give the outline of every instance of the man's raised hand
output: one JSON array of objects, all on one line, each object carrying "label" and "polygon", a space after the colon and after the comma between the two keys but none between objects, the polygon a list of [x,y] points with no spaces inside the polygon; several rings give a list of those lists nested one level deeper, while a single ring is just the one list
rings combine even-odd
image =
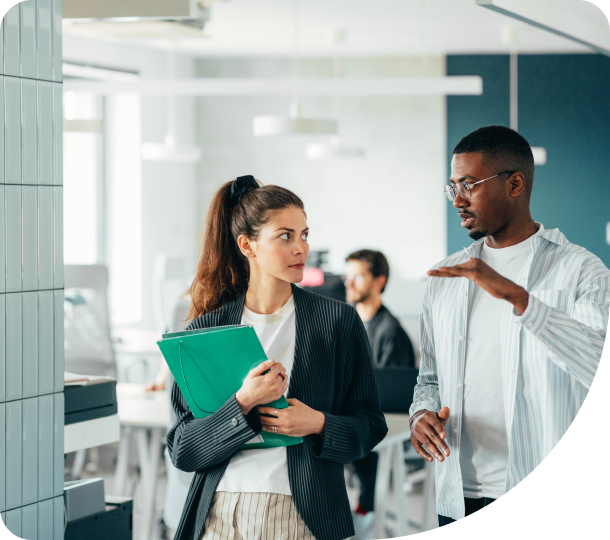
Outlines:
[{"label": "man's raised hand", "polygon": [[434,277],[446,277],[450,278],[459,277],[464,277],[472,281],[495,298],[504,299],[513,305],[521,315],[523,314],[528,305],[529,295],[525,289],[501,275],[480,259],[470,257],[468,261],[462,264],[450,267],[440,267],[435,270],[428,270],[427,275]]}]

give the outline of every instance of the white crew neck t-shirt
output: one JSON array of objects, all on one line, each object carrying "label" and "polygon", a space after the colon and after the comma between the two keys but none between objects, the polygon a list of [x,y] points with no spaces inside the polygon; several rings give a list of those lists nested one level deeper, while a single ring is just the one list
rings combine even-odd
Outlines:
[{"label": "white crew neck t-shirt", "polygon": [[[501,323],[505,310],[513,311],[513,306],[505,300],[494,298],[480,287],[476,287],[469,319],[464,381],[463,420],[459,454],[464,496],[470,498],[488,497],[496,499],[505,493],[505,480],[508,457],[508,439],[506,429],[502,377],[501,352]],[[483,243],[480,258],[493,269],[511,281],[517,282],[532,254],[532,242],[530,237],[522,243],[502,249],[494,249]]]},{"label": "white crew neck t-shirt", "polygon": [[[277,448],[242,450],[233,456],[218,486],[216,491],[235,492],[266,492],[292,496],[288,476],[286,446]],[[285,305],[276,313],[267,315],[257,314],[244,307],[241,324],[253,326],[268,359],[273,358],[284,366],[289,381],[294,361],[296,333],[294,300],[292,295]]]}]

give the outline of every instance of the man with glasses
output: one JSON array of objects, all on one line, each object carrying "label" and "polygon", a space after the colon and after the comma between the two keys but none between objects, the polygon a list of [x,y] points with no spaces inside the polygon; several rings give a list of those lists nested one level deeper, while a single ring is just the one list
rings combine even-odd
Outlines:
[{"label": "man with glasses", "polygon": [[[414,353],[411,341],[399,322],[382,303],[382,294],[385,289],[389,276],[389,267],[386,257],[379,251],[364,249],[350,254],[346,259],[347,265],[347,276],[345,283],[347,301],[355,306],[364,324],[372,350],[374,368],[403,367],[414,367]],[[363,458],[352,463],[360,480],[360,494],[358,506],[353,514],[355,532],[354,540],[364,540],[372,538],[372,528],[374,517],[374,499],[378,453],[371,452]]]},{"label": "man with glasses", "polygon": [[413,446],[428,462],[436,458],[436,501],[440,527],[466,516],[493,502],[527,476],[547,455],[567,430],[587,395],[601,357],[608,321],[610,297],[610,272],[596,256],[571,242],[557,229],[546,230],[531,217],[529,204],[534,182],[534,161],[530,146],[521,135],[503,126],[491,126],[479,129],[463,138],[453,150],[450,185],[444,188],[474,243],[444,260],[431,271],[424,298],[421,323],[421,355],[419,376],[410,413]]}]

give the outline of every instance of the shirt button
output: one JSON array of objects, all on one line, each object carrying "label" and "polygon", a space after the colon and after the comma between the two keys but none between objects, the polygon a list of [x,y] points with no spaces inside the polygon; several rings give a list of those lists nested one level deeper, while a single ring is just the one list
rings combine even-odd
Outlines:
[{"label": "shirt button", "polygon": [[463,386],[463,384],[462,383],[458,383],[457,386],[457,388],[462,388]]},{"label": "shirt button", "polygon": [[460,336],[457,338],[461,341],[463,341],[464,340],[464,336]]},{"label": "shirt button", "polygon": [[238,420],[235,418],[233,418],[231,422],[233,426],[237,426],[238,424]]},{"label": "shirt button", "polygon": [[456,428],[454,428],[453,432],[457,434],[459,430]]},{"label": "shirt button", "polygon": [[465,297],[469,294],[465,291],[461,293],[463,297]]}]

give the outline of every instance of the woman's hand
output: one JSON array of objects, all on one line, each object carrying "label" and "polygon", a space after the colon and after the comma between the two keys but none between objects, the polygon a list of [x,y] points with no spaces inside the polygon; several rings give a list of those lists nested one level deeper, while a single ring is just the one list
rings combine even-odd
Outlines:
[{"label": "woman's hand", "polygon": [[[286,371],[282,364],[272,359],[262,362],[258,367],[251,370],[244,381],[241,388],[236,394],[236,398],[244,415],[247,415],[253,407],[279,399],[286,392],[288,385],[288,381],[286,375]],[[267,374],[262,373],[269,370]]]},{"label": "woman's hand", "polygon": [[260,416],[264,431],[282,434],[297,437],[303,437],[307,435],[314,434],[322,435],[324,431],[325,421],[325,417],[323,413],[313,409],[296,399],[288,399],[289,407],[284,409],[278,409],[276,418],[276,409],[268,407],[258,407],[258,410],[261,415],[270,415],[268,416]]}]

